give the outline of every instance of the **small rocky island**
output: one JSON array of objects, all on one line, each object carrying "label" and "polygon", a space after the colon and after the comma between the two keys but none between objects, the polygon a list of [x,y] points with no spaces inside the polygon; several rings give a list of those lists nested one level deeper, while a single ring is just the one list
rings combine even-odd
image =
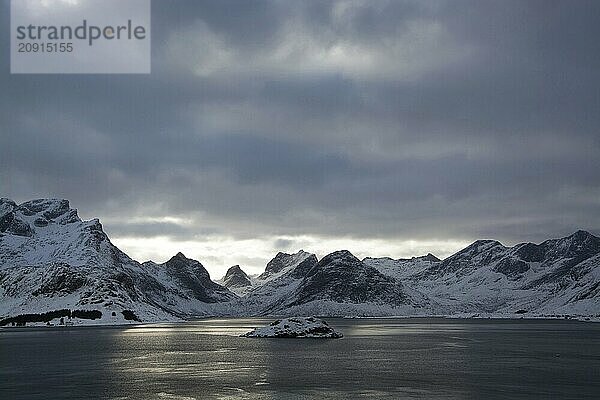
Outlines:
[{"label": "small rocky island", "polygon": [[243,337],[256,338],[341,338],[343,335],[332,328],[324,321],[315,317],[294,317],[274,321],[269,325],[264,327],[256,328],[252,331],[242,335]]}]

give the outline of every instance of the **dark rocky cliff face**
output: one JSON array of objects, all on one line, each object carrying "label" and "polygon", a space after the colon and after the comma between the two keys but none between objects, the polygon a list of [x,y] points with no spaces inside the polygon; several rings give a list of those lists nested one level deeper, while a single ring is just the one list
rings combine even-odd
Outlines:
[{"label": "dark rocky cliff face", "polygon": [[329,254],[319,261],[307,274],[294,294],[294,298],[290,305],[297,305],[316,300],[330,300],[335,302],[362,303],[377,303],[395,305],[407,304],[411,301],[405,293],[401,284],[392,278],[382,274],[372,267],[367,266],[348,251],[344,250]]},{"label": "dark rocky cliff face", "polygon": [[0,233],[29,237],[33,235],[36,227],[42,228],[55,223],[62,225],[75,222],[81,222],[77,214],[77,210],[71,209],[68,200],[52,199],[42,199],[32,200],[18,205],[10,199],[2,198],[0,201]]},{"label": "dark rocky cliff face", "polygon": [[225,287],[230,288],[239,288],[251,286],[251,282],[247,274],[241,269],[239,265],[236,265],[229,268],[225,275],[223,279],[223,283]]},{"label": "dark rocky cliff face", "polygon": [[282,252],[278,252],[274,258],[268,262],[263,273],[259,277],[259,279],[265,279],[276,273],[280,272],[282,269],[286,267],[292,255]]},{"label": "dark rocky cliff face", "polygon": [[229,296],[230,292],[222,286],[212,281],[208,272],[200,262],[186,257],[180,252],[160,266],[164,269],[168,276],[178,281],[180,287],[183,291],[188,293],[191,298],[207,303],[211,303],[218,302],[222,296]]},{"label": "dark rocky cliff face", "polygon": [[318,259],[314,254],[310,254],[309,256],[302,261],[290,272],[290,276],[295,279],[303,278],[308,275],[314,266],[318,263]]}]

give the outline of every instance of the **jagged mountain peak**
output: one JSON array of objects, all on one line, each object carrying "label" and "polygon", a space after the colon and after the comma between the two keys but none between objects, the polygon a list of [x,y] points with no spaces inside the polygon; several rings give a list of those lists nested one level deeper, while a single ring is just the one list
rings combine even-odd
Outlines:
[{"label": "jagged mountain peak", "polygon": [[233,265],[228,269],[226,275],[224,276],[230,275],[235,273],[244,272],[239,265]]},{"label": "jagged mountain peak", "polygon": [[474,241],[471,245],[467,246],[466,250],[467,249],[473,249],[477,248],[478,249],[494,247],[499,246],[503,246],[502,243],[496,240],[490,239],[481,239]]},{"label": "jagged mountain peak", "polygon": [[77,214],[77,210],[71,208],[68,200],[64,199],[37,199],[22,203],[17,206],[16,210],[25,216],[30,217],[34,216],[48,220],[60,219],[66,223],[71,222],[81,222]]},{"label": "jagged mountain peak", "polygon": [[600,238],[599,238],[584,230],[579,230],[570,235],[562,238],[546,240],[539,245],[538,246],[544,249],[546,256],[551,258],[562,257],[571,257],[577,254],[595,252],[600,251]]},{"label": "jagged mountain peak", "polygon": [[208,271],[204,267],[200,261],[194,259],[188,258],[181,252],[179,252],[172,257],[162,265],[169,268],[177,269],[188,268],[192,268],[197,269],[207,276],[209,275]]},{"label": "jagged mountain peak", "polygon": [[[547,240],[540,244],[528,243],[523,243],[510,247],[505,247],[496,241],[486,240],[479,240],[426,270],[419,273],[416,277],[420,279],[433,279],[450,274],[456,275],[452,279],[459,281],[464,277],[475,280],[493,282],[497,279],[503,279],[496,274],[502,274],[507,279],[514,282],[521,282],[521,289],[537,288],[541,286],[556,287],[564,284],[563,280],[568,280],[574,267],[583,261],[600,253],[600,239],[585,231],[578,231],[573,234],[563,238]],[[477,278],[472,277],[477,274]]]},{"label": "jagged mountain peak", "polygon": [[445,263],[454,261],[458,259],[469,259],[477,257],[481,257],[484,253],[488,255],[501,252],[507,249],[504,245],[498,241],[487,239],[482,240],[477,240],[463,249],[460,250],[443,261]]},{"label": "jagged mountain peak", "polygon": [[27,208],[34,212],[39,212],[51,209],[62,209],[66,210],[70,209],[70,204],[69,200],[65,199],[51,198],[40,198],[27,201],[20,204],[19,203],[19,207]]},{"label": "jagged mountain peak", "polygon": [[558,241],[572,246],[585,245],[597,246],[600,242],[600,238],[594,235],[587,231],[583,230],[579,230],[564,238],[558,240]]},{"label": "jagged mountain peak", "polygon": [[599,239],[596,236],[585,230],[577,230],[577,231],[570,235],[569,238],[573,238],[581,240],[584,240],[591,237],[592,238],[594,238]]},{"label": "jagged mountain peak", "polygon": [[56,224],[64,225],[77,222],[82,222],[77,213],[77,210],[70,208],[69,200],[61,199],[38,199],[27,201],[17,205],[12,199],[2,198],[0,201],[0,233],[29,237],[35,234],[37,230]]},{"label": "jagged mountain peak", "polygon": [[487,240],[477,240],[465,248],[457,252],[438,263],[438,261],[426,270],[420,272],[418,276],[425,277],[432,275],[434,276],[443,275],[449,273],[456,273],[460,275],[467,274],[502,257],[509,248],[502,245],[499,241],[485,239]]},{"label": "jagged mountain peak", "polygon": [[278,252],[274,258],[268,262],[263,273],[257,278],[263,280],[269,279],[289,269],[295,268],[308,259],[316,261],[316,256],[303,250],[300,250],[294,254],[290,254],[282,252]]},{"label": "jagged mountain peak", "polygon": [[251,281],[247,274],[243,271],[239,265],[234,265],[228,269],[223,279],[223,285],[228,288],[239,288],[251,286]]},{"label": "jagged mountain peak", "polygon": [[569,258],[582,255],[586,257],[600,251],[600,239],[587,231],[579,230],[570,235],[562,238],[546,240],[540,244],[528,242],[515,245],[511,251],[515,256],[527,262],[538,262],[551,261],[560,258]]},{"label": "jagged mountain peak", "polygon": [[339,250],[331,253],[325,256],[317,263],[316,267],[321,267],[332,263],[333,262],[344,262],[355,263],[361,261],[356,257],[348,250]]},{"label": "jagged mountain peak", "polygon": [[197,260],[190,258],[186,257],[182,252],[179,252],[173,256],[168,260],[164,263],[165,265],[176,266],[186,266],[199,265],[203,267],[201,263]]},{"label": "jagged mountain peak", "polygon": [[413,257],[414,260],[419,260],[433,262],[437,262],[441,261],[440,259],[431,253],[429,253],[426,255],[417,257]]},{"label": "jagged mountain peak", "polygon": [[179,252],[175,254],[171,259],[182,260],[190,260],[181,252]]},{"label": "jagged mountain peak", "polygon": [[298,258],[310,256],[312,253],[307,252],[301,249],[294,253],[287,253],[279,251],[271,261],[284,260],[291,258]]}]

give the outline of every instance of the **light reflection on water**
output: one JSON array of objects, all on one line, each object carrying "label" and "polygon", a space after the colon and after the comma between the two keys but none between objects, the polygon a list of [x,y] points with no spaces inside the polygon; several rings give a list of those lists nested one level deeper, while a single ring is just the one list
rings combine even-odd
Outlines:
[{"label": "light reflection on water", "polygon": [[270,323],[271,319],[209,319],[180,324],[159,324],[124,327],[6,330],[0,331],[0,399],[68,399],[91,398],[129,399],[282,399],[315,398],[343,399],[350,398],[524,398],[537,397],[568,398],[591,398],[600,391],[600,324],[559,321],[526,321],[419,319],[330,319],[329,323],[344,333],[345,338],[336,340],[250,339],[238,337],[253,327]]}]

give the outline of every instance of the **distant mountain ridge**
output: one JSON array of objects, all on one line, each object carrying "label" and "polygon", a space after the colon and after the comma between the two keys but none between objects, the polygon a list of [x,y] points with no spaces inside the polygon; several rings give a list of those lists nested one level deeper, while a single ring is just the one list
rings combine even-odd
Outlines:
[{"label": "distant mountain ridge", "polygon": [[[547,240],[540,244],[524,243],[507,248],[495,240],[478,240],[442,261],[400,274],[403,282],[428,296],[442,313],[454,312],[510,314],[517,310],[533,313],[595,315],[600,313],[600,297],[591,294],[597,286],[600,266],[597,260],[600,253],[600,238],[584,231],[578,231],[564,238]],[[388,262],[387,271],[392,270]]]},{"label": "distant mountain ridge", "polygon": [[0,320],[19,321],[35,318],[45,321],[58,315],[99,317],[93,322],[107,324],[176,320],[191,317],[272,315],[373,316],[448,315],[511,316],[570,315],[600,317],[600,239],[586,231],[578,231],[564,238],[547,240],[539,244],[525,243],[507,247],[495,240],[479,240],[443,260],[431,254],[410,259],[372,258],[358,259],[347,250],[335,251],[319,260],[314,254],[302,251],[293,254],[279,253],[267,264],[264,272],[257,277],[247,275],[240,266],[232,266],[219,283],[214,282],[202,264],[179,253],[164,263],[145,262],[141,265],[113,245],[98,220],[82,221],[66,199],[39,199],[18,204],[4,197],[0,202]]}]

